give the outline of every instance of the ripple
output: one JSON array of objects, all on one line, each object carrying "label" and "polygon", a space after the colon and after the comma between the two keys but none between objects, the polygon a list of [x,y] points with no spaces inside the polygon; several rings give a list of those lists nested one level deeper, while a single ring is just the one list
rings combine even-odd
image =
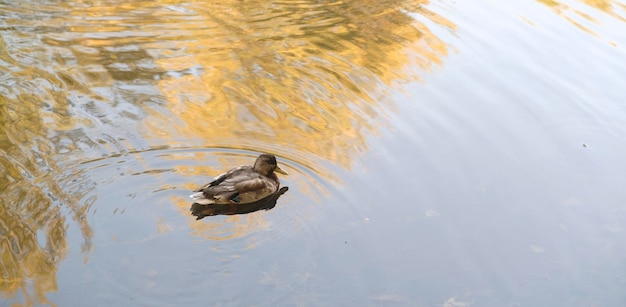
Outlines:
[{"label": "ripple", "polygon": [[[310,232],[311,228],[306,224],[317,218],[327,187],[333,184],[319,173],[329,171],[320,166],[312,167],[317,161],[298,160],[277,155],[278,164],[290,174],[280,177],[281,185],[289,187],[289,191],[279,198],[275,207],[268,211],[262,210],[246,214],[209,216],[199,220],[191,215],[189,193],[223,171],[239,165],[253,163],[260,152],[235,148],[205,148],[198,146],[155,146],[82,161],[67,169],[65,176],[73,179],[63,189],[77,189],[88,192],[75,202],[83,207],[95,232],[91,234],[95,252],[84,254],[85,261],[96,263],[106,273],[98,282],[103,301],[118,303],[120,299],[134,295],[136,291],[143,291],[159,285],[150,284],[152,280],[159,281],[158,275],[167,270],[162,265],[163,257],[171,257],[160,249],[165,244],[170,247],[186,242],[184,252],[177,253],[174,260],[182,263],[195,264],[211,263],[212,267],[204,268],[201,272],[216,275],[225,274],[245,252],[285,239],[290,239],[302,232]],[[135,287],[121,286],[119,280],[125,271],[138,272],[128,276]],[[184,267],[186,272],[176,274],[194,275],[195,266]],[[141,253],[141,261],[128,253]],[[70,238],[68,244],[72,246],[78,244]],[[307,157],[301,153],[292,157]]]},{"label": "ripple", "polygon": [[[394,108],[388,89],[398,80],[416,80],[417,74],[406,63],[418,62],[425,70],[447,54],[447,46],[423,25],[417,24],[411,14],[421,14],[433,24],[447,24],[444,19],[424,10],[422,3],[411,1],[377,3],[367,7],[358,2],[278,1],[210,2],[96,1],[40,1],[0,2],[0,81],[0,187],[1,195],[0,231],[13,231],[0,252],[10,260],[14,287],[7,290],[9,296],[33,283],[33,289],[23,290],[26,302],[48,303],[44,293],[56,292],[56,274],[60,259],[77,256],[106,271],[101,289],[95,290],[103,302],[119,305],[115,298],[136,296],[123,286],[142,284],[134,289],[143,292],[154,287],[153,278],[159,271],[152,267],[139,276],[127,276],[127,268],[162,265],[162,246],[176,246],[191,237],[199,248],[181,257],[184,263],[204,263],[208,247],[224,265],[211,270],[216,274],[228,274],[228,265],[245,251],[300,234],[315,235],[324,204],[335,187],[342,185],[339,173],[350,169],[359,155],[368,150],[368,139],[385,127]],[[198,221],[190,214],[188,193],[219,173],[241,164],[251,164],[261,151],[277,154],[280,164],[291,174],[280,179],[289,189],[269,211],[258,210],[247,214],[210,216]],[[49,275],[27,280],[39,268]],[[65,279],[62,284],[71,284],[74,279]],[[129,284],[117,282],[131,277]],[[84,274],[87,285],[91,275]]]},{"label": "ripple", "polygon": [[[245,238],[250,246],[257,246],[259,239],[254,235],[261,232],[271,232],[271,236],[261,240],[273,239],[295,231],[307,220],[315,216],[315,205],[327,194],[326,188],[333,184],[325,174],[332,174],[329,170],[319,167],[312,168],[313,161],[300,161],[277,155],[279,165],[289,172],[289,176],[281,176],[282,185],[290,188],[289,192],[279,199],[276,208],[289,208],[275,215],[258,212],[237,216],[216,216],[197,221],[189,213],[190,201],[188,197],[190,192],[224,171],[239,165],[251,165],[260,152],[231,148],[210,148],[162,146],[80,162],[81,172],[91,181],[90,185],[97,187],[94,195],[110,195],[115,193],[128,199],[125,204],[106,208],[104,204],[97,205],[100,214],[107,214],[133,205],[165,203],[173,204],[177,212],[186,219],[193,234],[207,239],[219,241]],[[275,230],[272,225],[282,225]],[[305,157],[304,153],[294,156]]]}]

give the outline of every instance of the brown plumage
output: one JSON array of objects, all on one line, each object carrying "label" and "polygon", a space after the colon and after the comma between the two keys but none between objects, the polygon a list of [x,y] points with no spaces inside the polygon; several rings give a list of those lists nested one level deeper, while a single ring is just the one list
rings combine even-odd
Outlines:
[{"label": "brown plumage", "polygon": [[275,173],[288,174],[277,165],[275,156],[268,154],[261,154],[256,160],[254,166],[240,166],[216,177],[210,182],[199,189],[195,190],[195,193],[190,196],[194,202],[202,205],[217,204],[246,204],[258,201],[276,192],[279,187],[279,181]]}]

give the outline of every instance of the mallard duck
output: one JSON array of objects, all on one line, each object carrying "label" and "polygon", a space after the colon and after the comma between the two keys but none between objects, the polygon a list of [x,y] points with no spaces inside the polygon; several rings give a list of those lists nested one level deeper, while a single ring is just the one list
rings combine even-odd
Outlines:
[{"label": "mallard duck", "polygon": [[256,160],[253,166],[241,166],[230,170],[216,177],[209,183],[194,191],[195,193],[190,196],[195,203],[203,205],[216,204],[246,204],[256,202],[277,192],[279,185],[279,181],[274,171],[286,175],[288,174],[277,165],[275,156],[268,154],[261,154]]}]

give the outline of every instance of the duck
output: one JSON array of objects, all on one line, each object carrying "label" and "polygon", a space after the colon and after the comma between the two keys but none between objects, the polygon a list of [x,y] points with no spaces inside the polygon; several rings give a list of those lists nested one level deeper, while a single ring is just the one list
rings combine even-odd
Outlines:
[{"label": "duck", "polygon": [[285,175],[289,174],[279,167],[275,156],[270,154],[261,154],[257,158],[253,166],[240,166],[232,169],[216,177],[210,182],[198,189],[190,196],[194,203],[201,205],[222,204],[247,204],[259,201],[277,192],[280,185],[276,172]]}]

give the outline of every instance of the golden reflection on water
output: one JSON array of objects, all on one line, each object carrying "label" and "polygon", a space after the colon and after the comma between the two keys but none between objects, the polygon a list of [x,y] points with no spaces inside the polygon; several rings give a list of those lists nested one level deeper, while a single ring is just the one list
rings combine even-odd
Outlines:
[{"label": "golden reflection on water", "polygon": [[[0,260],[0,293],[7,299],[20,293],[28,305],[35,303],[49,303],[44,293],[57,290],[56,277],[56,266],[65,256],[67,252],[66,233],[69,222],[67,216],[71,217],[82,233],[85,241],[83,248],[86,252],[90,247],[92,231],[86,219],[86,212],[90,204],[78,205],[76,201],[84,191],[76,191],[77,195],[69,195],[62,186],[64,179],[54,178],[62,173],[51,157],[52,144],[42,138],[45,132],[43,121],[33,103],[11,104],[3,98],[0,102],[0,185]],[[19,95],[18,98],[28,102],[27,95]]]},{"label": "golden reflection on water", "polygon": [[[446,45],[406,12],[421,13],[443,26],[453,28],[452,24],[421,6],[427,1],[345,2],[321,5],[314,2],[281,3],[233,1],[227,5],[205,4],[192,7],[198,20],[194,25],[207,31],[195,39],[175,41],[175,49],[186,51],[175,56],[155,58],[155,63],[166,70],[186,71],[200,66],[204,73],[162,78],[158,83],[171,108],[186,125],[177,132],[187,138],[200,137],[213,146],[276,152],[297,161],[310,161],[313,156],[349,169],[353,157],[367,148],[366,137],[375,133],[385,122],[385,112],[393,108],[388,99],[385,87],[398,81],[417,78],[416,72],[405,68],[408,63],[427,68],[448,53]],[[162,132],[161,128],[169,119],[164,117],[152,124],[153,131]]]},{"label": "golden reflection on water", "polygon": [[[423,24],[407,13],[419,14],[445,28],[454,29],[455,25],[424,7],[427,1],[357,2],[353,1],[320,5],[314,2],[283,3],[235,1],[227,4],[202,3],[188,8],[195,19],[187,33],[194,33],[192,38],[159,43],[167,44],[153,60],[163,71],[173,71],[181,73],[165,76],[156,83],[166,98],[170,112],[153,111],[144,123],[157,138],[184,139],[202,138],[208,146],[276,153],[306,166],[330,181],[335,177],[315,161],[322,160],[350,169],[352,159],[368,148],[366,139],[386,123],[385,113],[393,108],[386,96],[386,88],[395,82],[419,79],[416,69],[428,69],[448,53],[448,47]],[[221,217],[200,223],[194,221],[190,224],[196,234],[217,240],[230,239],[245,236],[252,229],[264,228],[263,215]],[[222,169],[196,168],[194,174],[216,175],[236,164],[220,163]],[[305,184],[298,187],[302,193],[314,199],[322,189]],[[188,200],[177,198],[174,202],[183,210],[187,210]],[[172,125],[171,113],[176,114],[175,122],[182,124]]]},{"label": "golden reflection on water", "polygon": [[574,1],[554,0],[535,0],[551,8],[556,13],[581,30],[592,35],[599,36],[596,32],[592,30],[592,26],[598,24],[598,22],[592,15],[595,13],[590,8],[597,10],[602,13],[610,16],[622,22],[626,22],[626,4],[624,4],[614,0],[578,0]]},{"label": "golden reflection on water", "polygon": [[[416,20],[416,16],[438,26],[454,31],[455,25],[426,8],[427,0],[408,1],[280,2],[227,1],[217,2],[157,1],[85,1],[0,3],[0,70],[0,195],[0,293],[6,297],[23,296],[27,303],[48,303],[45,293],[56,290],[56,264],[67,255],[67,227],[75,227],[84,238],[83,250],[89,250],[93,231],[85,218],[98,195],[83,199],[95,185],[72,163],[135,151],[137,147],[177,145],[200,139],[205,147],[274,152],[309,169],[332,178],[320,161],[348,169],[353,159],[367,148],[367,138],[386,125],[386,113],[393,109],[387,89],[399,82],[419,79],[419,72],[441,62],[449,48],[423,23]],[[249,230],[270,226],[261,213],[247,216],[230,216],[192,225],[198,235],[220,240],[244,236]],[[213,175],[232,165],[232,160],[223,160],[217,166],[175,171]],[[305,184],[304,175],[295,177],[299,190],[315,199],[321,187]],[[188,215],[187,200],[173,201],[184,206]]]}]

